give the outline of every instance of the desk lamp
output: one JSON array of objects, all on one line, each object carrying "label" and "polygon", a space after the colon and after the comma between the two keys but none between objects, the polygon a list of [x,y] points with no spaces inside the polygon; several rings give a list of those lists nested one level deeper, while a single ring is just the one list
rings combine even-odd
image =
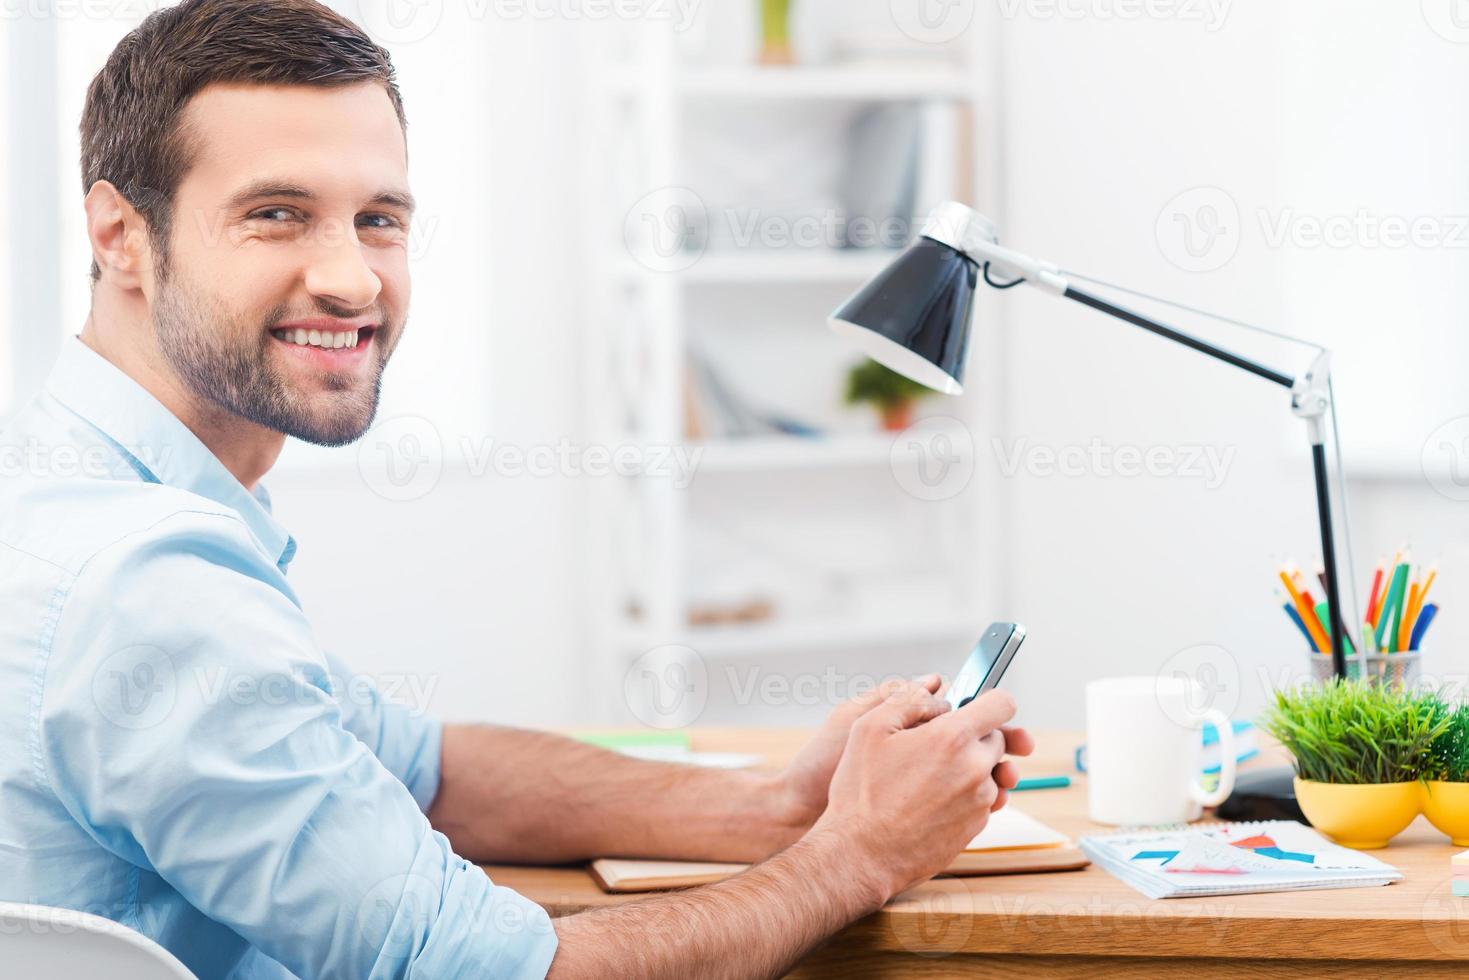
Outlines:
[{"label": "desk lamp", "polygon": [[[1284,373],[1098,297],[1074,285],[1068,278],[1083,278],[999,245],[993,223],[962,203],[946,202],[934,210],[916,241],[829,317],[831,327],[871,358],[925,386],[946,394],[961,394],[974,294],[979,280],[998,290],[1024,284],[1091,308],[1239,368],[1289,391],[1292,414],[1303,420],[1312,455],[1327,599],[1333,669],[1338,677],[1347,677],[1344,638],[1349,635],[1343,620],[1333,527],[1323,418],[1332,407],[1328,352],[1321,347],[1307,370],[1298,376]],[[1288,770],[1262,771],[1253,781],[1245,781],[1221,810],[1233,819],[1288,815],[1297,818]]]}]

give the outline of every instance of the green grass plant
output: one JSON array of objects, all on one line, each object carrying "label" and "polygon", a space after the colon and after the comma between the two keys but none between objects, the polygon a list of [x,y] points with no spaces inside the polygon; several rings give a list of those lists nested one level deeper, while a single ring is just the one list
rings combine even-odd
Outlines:
[{"label": "green grass plant", "polygon": [[1435,739],[1432,749],[1432,767],[1428,778],[1454,782],[1469,782],[1469,704],[1461,703],[1455,706],[1440,702],[1440,714],[1449,720],[1446,729]]},{"label": "green grass plant", "polygon": [[1455,715],[1436,694],[1397,689],[1391,686],[1333,679],[1325,683],[1277,691],[1261,725],[1292,754],[1297,775],[1302,779],[1335,784],[1383,784],[1431,778],[1437,766],[1436,744],[1453,727]]}]

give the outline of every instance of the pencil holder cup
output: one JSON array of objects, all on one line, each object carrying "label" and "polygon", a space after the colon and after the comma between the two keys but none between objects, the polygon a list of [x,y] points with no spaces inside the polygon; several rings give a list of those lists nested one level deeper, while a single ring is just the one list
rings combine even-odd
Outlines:
[{"label": "pencil holder cup", "polygon": [[[1367,676],[1373,684],[1384,684],[1395,690],[1414,687],[1421,674],[1422,653],[1417,651],[1411,652],[1367,654]],[[1310,656],[1313,676],[1317,682],[1326,682],[1335,676],[1331,655],[1312,652]],[[1359,654],[1347,654],[1348,679],[1360,680],[1362,670]]]}]

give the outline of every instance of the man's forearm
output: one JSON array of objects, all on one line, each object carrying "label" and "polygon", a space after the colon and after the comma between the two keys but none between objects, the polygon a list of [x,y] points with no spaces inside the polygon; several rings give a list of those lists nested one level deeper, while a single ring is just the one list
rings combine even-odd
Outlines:
[{"label": "man's forearm", "polygon": [[653,980],[678,980],[695,976],[705,980],[752,980],[783,975],[805,953],[853,920],[882,906],[887,896],[881,885],[853,873],[850,850],[839,837],[818,830],[755,868],[725,882],[630,904],[594,910],[554,921],[560,945],[548,977],[552,980],[577,980],[613,976]]},{"label": "man's forearm", "polygon": [[612,856],[754,862],[797,840],[817,816],[793,804],[772,775],[646,762],[551,734],[485,726],[445,726],[440,790],[428,814],[433,826],[447,835],[458,853],[474,861],[560,862]]}]

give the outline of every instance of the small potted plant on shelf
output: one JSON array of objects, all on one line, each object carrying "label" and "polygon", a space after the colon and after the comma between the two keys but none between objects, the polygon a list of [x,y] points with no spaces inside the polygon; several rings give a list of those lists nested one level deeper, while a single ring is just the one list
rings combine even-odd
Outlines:
[{"label": "small potted plant on shelf", "polygon": [[1293,756],[1296,773],[1295,786],[1298,803],[1312,825],[1345,846],[1361,849],[1380,848],[1409,825],[1422,809],[1423,779],[1434,767],[1434,744],[1449,729],[1451,720],[1437,696],[1334,678],[1327,683],[1277,691],[1262,725]]},{"label": "small potted plant on shelf", "polygon": [[1423,809],[1428,819],[1436,828],[1450,837],[1455,846],[1469,847],[1469,704],[1462,703],[1455,706],[1440,702],[1440,715],[1447,719],[1447,726],[1434,742],[1432,748],[1431,768],[1423,788]]},{"label": "small potted plant on shelf", "polygon": [[790,37],[790,25],[792,0],[760,0],[762,29],[762,46],[759,60],[765,65],[788,65],[793,63],[794,57]]},{"label": "small potted plant on shelf", "polygon": [[931,393],[930,389],[895,372],[875,361],[867,360],[851,369],[847,379],[846,400],[848,404],[871,404],[877,408],[884,429],[895,432],[904,430],[913,423],[916,403],[921,398]]}]

